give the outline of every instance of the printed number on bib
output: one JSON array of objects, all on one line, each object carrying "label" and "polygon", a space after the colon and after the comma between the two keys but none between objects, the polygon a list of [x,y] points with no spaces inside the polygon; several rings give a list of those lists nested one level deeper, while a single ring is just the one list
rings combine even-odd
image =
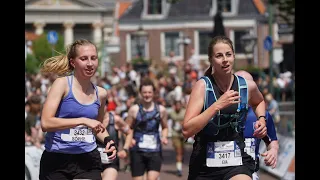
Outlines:
[{"label": "printed number on bib", "polygon": [[207,145],[207,154],[206,163],[207,167],[219,167],[236,166],[243,165],[242,160],[240,148],[238,146],[234,141],[222,141],[220,142],[209,142]]},{"label": "printed number on bib", "polygon": [[103,164],[109,164],[113,161],[111,160],[109,160],[107,153],[104,152],[105,148],[97,147],[99,148],[97,148],[100,153],[101,161]]},{"label": "printed number on bib", "polygon": [[246,144],[244,151],[245,152],[249,155],[255,160],[255,155],[256,157],[255,152],[255,139],[253,138],[245,138],[245,146]]},{"label": "printed number on bib", "polygon": [[71,128],[69,134],[61,134],[61,139],[65,141],[73,141],[86,142],[91,143],[95,141],[95,139],[91,129],[85,126],[78,126],[74,128]]},{"label": "printed number on bib", "polygon": [[139,142],[139,146],[140,148],[151,149],[156,149],[157,145],[157,143],[156,139],[154,135],[148,135],[144,134],[142,138],[142,140],[143,141]]}]

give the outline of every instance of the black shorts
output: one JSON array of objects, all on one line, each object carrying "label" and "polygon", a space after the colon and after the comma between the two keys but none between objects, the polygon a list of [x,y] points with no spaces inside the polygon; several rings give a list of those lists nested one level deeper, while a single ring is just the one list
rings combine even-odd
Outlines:
[{"label": "black shorts", "polygon": [[59,153],[49,152],[45,150],[42,155],[40,162],[40,170],[39,179],[42,180],[57,180],[57,179],[61,180],[84,179],[101,180],[102,165],[99,151],[96,149],[90,152],[79,154],[65,154]]},{"label": "black shorts", "polygon": [[243,165],[239,166],[219,167],[214,167],[200,166],[196,164],[190,164],[189,167],[189,173],[188,180],[228,180],[234,176],[241,174],[243,174],[247,175],[252,178],[252,174],[254,173],[255,165],[255,161],[249,155],[245,155],[242,159],[243,163]]},{"label": "black shorts", "polygon": [[102,164],[102,167],[103,171],[108,168],[113,168],[117,170],[118,172],[119,170],[120,164],[118,156],[112,163],[108,164]]},{"label": "black shorts", "polygon": [[130,165],[132,177],[142,176],[143,175],[145,171],[156,171],[160,172],[162,160],[161,156],[161,152],[148,152],[134,151],[130,151]]}]

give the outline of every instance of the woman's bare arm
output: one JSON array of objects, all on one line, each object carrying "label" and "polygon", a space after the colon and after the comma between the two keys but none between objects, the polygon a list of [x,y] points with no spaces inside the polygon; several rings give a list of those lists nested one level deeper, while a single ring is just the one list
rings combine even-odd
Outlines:
[{"label": "woman's bare arm", "polygon": [[84,125],[86,120],[85,118],[59,118],[55,117],[56,112],[61,101],[63,97],[66,93],[68,88],[66,87],[68,86],[66,77],[60,77],[62,78],[57,78],[53,83],[49,92],[48,93],[45,103],[44,102],[41,118],[41,127],[44,133],[45,132],[52,132],[65,129],[71,128],[80,125]]}]

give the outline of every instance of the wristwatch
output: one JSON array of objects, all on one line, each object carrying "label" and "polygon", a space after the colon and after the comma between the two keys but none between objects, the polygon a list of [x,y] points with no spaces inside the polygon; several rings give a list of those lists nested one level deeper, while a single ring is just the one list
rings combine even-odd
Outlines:
[{"label": "wristwatch", "polygon": [[265,120],[266,121],[267,121],[266,116],[260,116],[256,119],[259,120],[260,118],[264,118]]}]

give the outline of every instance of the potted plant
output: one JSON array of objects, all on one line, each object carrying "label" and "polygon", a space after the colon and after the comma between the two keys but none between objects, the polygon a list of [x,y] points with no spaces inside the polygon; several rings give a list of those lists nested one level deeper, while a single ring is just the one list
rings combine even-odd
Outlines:
[{"label": "potted plant", "polygon": [[145,72],[148,71],[148,67],[149,67],[151,61],[149,60],[147,60],[141,57],[137,57],[137,58],[131,60],[131,62],[135,71],[141,72],[141,71]]}]

